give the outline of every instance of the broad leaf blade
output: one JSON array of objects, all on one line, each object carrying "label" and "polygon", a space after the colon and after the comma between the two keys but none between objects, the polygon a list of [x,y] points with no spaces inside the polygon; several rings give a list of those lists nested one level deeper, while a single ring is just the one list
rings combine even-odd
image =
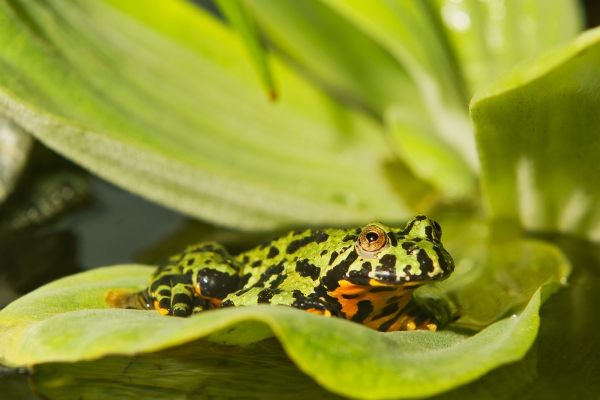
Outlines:
[{"label": "broad leaf blade", "polygon": [[[396,142],[403,143],[398,149],[401,155],[415,174],[436,187],[450,198],[470,198],[474,191],[473,178],[480,169],[472,129],[466,115],[467,94],[465,86],[451,51],[440,34],[439,24],[426,2],[396,1],[322,0],[355,25],[393,55],[406,70],[418,88],[420,94],[413,99],[427,115],[420,124],[425,127],[415,131],[409,109],[399,114],[406,117],[397,121],[392,120],[388,130]],[[453,161],[444,166],[451,172],[446,176],[452,181],[444,181],[435,173],[439,168],[426,169],[410,155],[421,151],[420,141],[428,142],[434,147],[448,153],[443,158]],[[454,190],[448,190],[448,186],[454,186]]]},{"label": "broad leaf blade", "polygon": [[251,398],[262,399],[301,400],[309,398],[328,400],[338,400],[345,399],[325,390],[304,374],[291,362],[275,338],[246,346],[223,346],[202,340],[154,353],[135,356],[110,356],[94,361],[71,363],[51,363],[34,366],[31,383],[36,393],[46,398],[56,400],[71,399],[74,392],[83,399],[105,400],[150,399],[196,400],[216,398],[237,399]]},{"label": "broad leaf blade", "polygon": [[[408,218],[410,213],[385,173],[385,163],[394,157],[386,148],[379,126],[367,117],[349,111],[293,74],[279,62],[273,62],[274,70],[283,87],[282,101],[275,105],[265,98],[241,41],[218,22],[191,6],[177,1],[155,2],[140,10],[136,2],[120,1],[114,4],[126,12],[134,10],[140,14],[128,15],[98,1],[79,3],[54,2],[36,3],[14,1],[0,4],[0,113],[16,122],[52,148],[103,177],[127,189],[188,214],[225,225],[249,229],[266,229],[288,224],[345,224],[359,220]],[[400,182],[410,176],[396,176]]]},{"label": "broad leaf blade", "polygon": [[600,241],[600,178],[598,174],[597,156],[600,146],[598,139],[600,132],[600,80],[597,75],[600,61],[600,29],[585,32],[566,47],[556,50],[537,60],[521,66],[478,93],[471,103],[471,115],[475,124],[483,168],[483,185],[492,218],[518,221],[528,230],[567,232]]},{"label": "broad leaf blade", "polygon": [[419,95],[418,89],[409,74],[385,49],[342,16],[321,1],[271,0],[244,0],[275,48],[299,64],[299,70],[321,83],[328,89],[351,102],[356,103],[371,110],[381,116],[391,104],[400,105],[423,118],[427,119],[427,112],[421,103],[415,100]]},{"label": "broad leaf blade", "polygon": [[444,32],[458,60],[462,73],[471,93],[486,84],[518,63],[537,56],[541,53],[557,45],[565,43],[575,37],[584,28],[580,2],[576,0],[485,1],[475,0],[456,1],[448,0],[434,0],[432,4],[443,23]]},{"label": "broad leaf blade", "polygon": [[[432,185],[447,199],[473,199],[475,191],[475,179],[468,167],[452,147],[440,140],[437,134],[434,121],[438,116],[432,117],[412,76],[405,69],[385,48],[338,12],[320,1],[301,2],[292,0],[273,1],[263,0],[245,0],[275,47],[299,64],[298,69],[350,103],[356,103],[373,111],[386,121],[386,127],[394,149],[415,175]],[[352,45],[339,45],[345,42]]]},{"label": "broad leaf blade", "polygon": [[30,135],[27,134],[0,116],[0,205],[12,191],[16,184],[18,179],[26,164],[33,141]]},{"label": "broad leaf blade", "polygon": [[[445,247],[452,254],[456,264],[455,272],[449,279],[437,285],[457,306],[460,316],[455,325],[476,329],[481,329],[499,319],[521,310],[540,286],[548,282],[559,284],[565,284],[571,272],[571,263],[556,245],[538,239],[521,237],[518,229],[504,229],[475,220],[465,220],[464,216],[447,217],[438,218],[444,229]],[[435,296],[434,286],[430,285],[419,289],[425,295],[429,294]]]}]

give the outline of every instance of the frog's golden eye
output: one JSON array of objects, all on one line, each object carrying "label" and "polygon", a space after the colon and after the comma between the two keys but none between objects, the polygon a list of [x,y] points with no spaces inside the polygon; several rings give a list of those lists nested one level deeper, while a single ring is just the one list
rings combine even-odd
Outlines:
[{"label": "frog's golden eye", "polygon": [[357,246],[363,256],[370,257],[374,256],[375,253],[385,249],[389,246],[389,241],[387,236],[383,229],[377,226],[372,226],[366,227],[360,235],[357,242]]}]

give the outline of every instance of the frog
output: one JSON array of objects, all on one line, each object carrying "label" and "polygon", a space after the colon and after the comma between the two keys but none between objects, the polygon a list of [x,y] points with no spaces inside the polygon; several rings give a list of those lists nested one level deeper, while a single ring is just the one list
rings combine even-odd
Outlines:
[{"label": "frog", "polygon": [[417,215],[402,228],[394,228],[375,221],[359,228],[293,231],[285,235],[271,239],[252,249],[235,256],[230,255],[223,246],[215,242],[204,242],[189,246],[183,252],[171,257],[154,271],[147,288],[138,294],[141,307],[165,315],[184,317],[197,313],[220,308],[262,305],[275,305],[288,306],[323,316],[344,318],[383,332],[421,330],[435,331],[446,326],[450,318],[434,311],[436,307],[427,306],[426,301],[420,302],[411,295],[419,287],[448,278],[454,270],[454,261],[441,242],[442,229],[436,221],[423,215]]}]

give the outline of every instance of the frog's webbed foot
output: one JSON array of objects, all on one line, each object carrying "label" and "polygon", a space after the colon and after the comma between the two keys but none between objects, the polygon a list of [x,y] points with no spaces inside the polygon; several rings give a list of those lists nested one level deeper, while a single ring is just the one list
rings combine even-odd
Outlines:
[{"label": "frog's webbed foot", "polygon": [[397,330],[403,331],[420,330],[436,331],[441,325],[438,319],[425,310],[420,304],[414,302],[414,306],[407,311],[404,317],[400,319]]},{"label": "frog's webbed foot", "polygon": [[450,310],[444,303],[440,303],[438,299],[419,299],[419,301],[412,299],[398,316],[379,326],[378,330],[383,331],[400,331],[423,330],[435,331],[445,327],[450,323]]}]

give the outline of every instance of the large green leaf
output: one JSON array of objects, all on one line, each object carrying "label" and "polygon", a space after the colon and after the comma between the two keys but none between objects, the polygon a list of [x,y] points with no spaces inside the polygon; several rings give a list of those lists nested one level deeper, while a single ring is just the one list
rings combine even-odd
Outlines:
[{"label": "large green leaf", "polygon": [[193,216],[231,226],[266,229],[287,224],[339,224],[362,220],[407,218],[409,211],[395,189],[415,180],[407,174],[396,174],[392,183],[386,167],[395,157],[387,150],[380,126],[366,116],[346,109],[298,77],[279,61],[272,59],[274,72],[282,87],[281,101],[274,105],[264,95],[246,50],[238,38],[218,21],[183,1],[155,2],[141,8],[136,1],[112,1],[110,6],[101,1],[69,2],[49,0],[42,2],[11,0],[0,4],[0,112],[54,149],[101,176],[132,191]]},{"label": "large green leaf", "polygon": [[[440,34],[441,30],[438,22],[429,6],[426,2],[376,0],[367,2],[356,0],[322,0],[328,5],[350,21],[384,48],[404,67],[420,92],[411,102],[421,111],[415,114],[403,104],[389,104],[390,109],[385,116],[393,142],[403,159],[415,174],[440,190],[446,197],[454,200],[475,197],[475,180],[479,167],[474,139],[466,111],[467,99],[466,88],[450,48]],[[403,87],[399,85],[396,90],[402,91]],[[426,155],[422,159],[417,155]]]},{"label": "large green leaf", "polygon": [[24,132],[4,119],[0,117],[0,205],[12,191],[19,177],[27,162],[32,143],[32,138]]},{"label": "large green leaf", "polygon": [[535,61],[521,66],[478,93],[471,103],[471,115],[476,127],[476,133],[483,166],[483,187],[492,217],[497,219],[520,220],[523,227],[529,230],[545,230],[567,232],[596,240],[600,240],[600,176],[598,172],[598,161],[600,126],[600,81],[598,71],[600,63],[600,28],[584,33],[567,46],[554,51]]},{"label": "large green leaf", "polygon": [[460,309],[461,318],[455,324],[469,328],[480,329],[503,317],[507,316],[523,308],[537,289],[543,284],[549,281],[565,284],[570,273],[570,262],[556,245],[537,239],[520,237],[519,230],[491,225],[476,221],[466,222],[462,216],[448,216],[438,219],[444,228],[445,246],[455,259],[457,267],[454,274],[447,280],[438,285]]},{"label": "large green leaf", "polygon": [[461,71],[470,93],[491,81],[495,77],[522,61],[536,56],[552,47],[572,39],[580,32],[583,26],[583,17],[578,0],[492,0],[488,1],[472,0],[457,1],[453,0],[433,0],[433,6],[443,24],[443,31],[459,63]]},{"label": "large green leaf", "polygon": [[[355,103],[372,111],[385,120],[393,147],[413,173],[433,186],[445,197],[453,200],[475,197],[475,180],[472,172],[452,147],[438,138],[435,123],[440,116],[428,108],[414,77],[382,45],[322,1],[293,1],[245,0],[274,45],[299,65],[299,69],[350,104]],[[433,46],[429,49],[437,56],[441,48]],[[460,111],[461,119],[466,120],[465,108]],[[418,7],[414,12],[420,16],[422,9]],[[351,46],[340,46],[340,43],[351,43]],[[432,26],[427,25],[422,29],[426,30]]]},{"label": "large green leaf", "polygon": [[[391,104],[398,104],[424,119],[428,118],[426,110],[420,102],[415,100],[419,95],[418,89],[408,73],[384,48],[320,0],[308,1],[284,0],[277,1],[263,0],[243,0],[258,20],[272,45],[299,65],[299,71],[307,74],[327,88],[352,103],[356,103],[381,116]],[[352,43],[347,46],[339,45],[343,43]]]},{"label": "large green leaf", "polygon": [[[108,355],[132,355],[158,351],[205,338],[214,343],[244,346],[275,335],[292,361],[306,374],[328,390],[350,397],[386,398],[424,396],[441,392],[475,379],[499,365],[520,359],[533,343],[539,322],[537,311],[541,303],[541,290],[529,287],[518,288],[520,282],[554,282],[565,279],[568,269],[560,252],[531,244],[533,264],[543,260],[545,269],[510,270],[502,275],[507,287],[493,285],[481,278],[498,272],[500,263],[481,263],[476,271],[458,258],[458,283],[448,286],[447,294],[455,299],[464,319],[475,309],[462,306],[473,303],[481,298],[503,300],[513,290],[521,290],[532,299],[521,314],[522,296],[515,301],[511,296],[503,310],[510,310],[514,317],[498,321],[472,336],[447,331],[433,332],[428,331],[381,333],[349,321],[333,318],[326,318],[287,307],[264,306],[235,308],[201,313],[186,319],[161,317],[158,313],[138,310],[109,309],[104,297],[112,289],[136,291],[143,289],[153,268],[138,266],[120,266],[103,268],[68,277],[45,286],[19,299],[0,312],[0,361],[12,366],[92,360]],[[492,305],[490,312],[497,320],[500,315]],[[555,284],[546,288],[546,295],[556,288]],[[520,275],[531,275],[528,281]],[[394,380],[395,385],[385,384]]]},{"label": "large green leaf", "polygon": [[226,17],[228,21],[244,41],[247,49],[253,61],[258,74],[266,88],[271,99],[275,101],[277,94],[272,72],[269,65],[265,50],[262,44],[257,30],[247,11],[241,1],[235,0],[231,1],[223,0],[215,0],[215,3]]},{"label": "large green leaf", "polygon": [[268,339],[248,346],[224,346],[201,340],[154,353],[135,356],[108,356],[98,360],[73,363],[48,363],[32,367],[31,384],[36,393],[44,398],[55,400],[71,400],[75,393],[80,400],[147,399],[191,400],[222,399],[267,399],[300,400],[314,398],[326,400],[343,399],[321,387],[298,369],[289,359],[276,339]]}]

